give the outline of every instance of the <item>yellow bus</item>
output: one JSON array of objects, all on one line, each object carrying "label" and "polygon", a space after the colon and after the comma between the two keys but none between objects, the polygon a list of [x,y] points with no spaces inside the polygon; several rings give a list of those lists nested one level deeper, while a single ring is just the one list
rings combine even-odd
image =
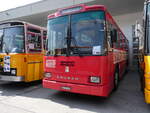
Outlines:
[{"label": "yellow bus", "polygon": [[8,81],[21,82],[21,81],[25,82],[29,82],[39,80],[43,78],[43,56],[45,52],[46,36],[47,32],[45,28],[35,25],[26,22],[20,21],[10,21],[8,22],[0,23],[0,80],[3,81]]},{"label": "yellow bus", "polygon": [[139,51],[139,70],[141,73],[141,84],[145,97],[145,99],[146,103],[150,104],[150,0],[146,0],[145,4],[144,5],[144,19],[143,23],[144,22],[143,26],[144,36],[142,40],[142,37],[139,41],[139,46],[140,44]]}]

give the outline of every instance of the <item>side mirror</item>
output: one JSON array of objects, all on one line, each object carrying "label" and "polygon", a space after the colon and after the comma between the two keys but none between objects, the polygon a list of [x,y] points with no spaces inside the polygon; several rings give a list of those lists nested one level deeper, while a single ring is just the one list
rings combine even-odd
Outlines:
[{"label": "side mirror", "polygon": [[114,28],[111,32],[111,39],[112,43],[118,42],[117,41],[117,30],[115,29]]}]

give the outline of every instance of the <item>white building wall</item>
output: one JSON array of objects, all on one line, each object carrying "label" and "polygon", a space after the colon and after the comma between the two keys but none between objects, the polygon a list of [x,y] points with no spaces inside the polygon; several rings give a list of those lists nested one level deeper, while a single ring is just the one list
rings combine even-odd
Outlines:
[{"label": "white building wall", "polygon": [[130,67],[132,67],[132,54],[133,56],[132,52],[133,54],[132,49],[132,25],[136,24],[136,20],[137,21],[141,22],[139,23],[142,24],[142,20],[143,14],[142,12],[137,12],[139,13],[125,14],[126,15],[115,16],[114,18],[119,26],[120,26],[121,29],[126,36],[129,41],[129,49],[130,47],[129,51],[130,55],[129,57],[130,63]]},{"label": "white building wall", "polygon": [[71,6],[77,4],[86,3],[94,1],[95,0],[45,0],[35,3],[27,5],[20,7],[19,7],[12,9],[6,11],[0,12],[0,21],[4,21],[14,19],[16,19],[20,17],[31,16],[37,14],[43,13],[49,11],[49,12],[59,9],[59,8]]}]

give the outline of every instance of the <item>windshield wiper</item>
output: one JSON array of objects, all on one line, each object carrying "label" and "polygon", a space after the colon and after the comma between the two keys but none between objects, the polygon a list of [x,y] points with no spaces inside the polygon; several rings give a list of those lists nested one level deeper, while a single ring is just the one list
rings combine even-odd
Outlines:
[{"label": "windshield wiper", "polygon": [[67,30],[67,39],[66,37],[67,41],[67,47],[66,56],[70,56],[70,52],[71,46],[70,48],[71,44],[72,39],[73,40],[75,47],[76,48],[77,48],[77,52],[79,55],[80,57],[81,55],[79,48],[77,46],[77,42],[76,42],[75,38],[72,37],[72,31],[71,26],[72,28],[71,23],[71,16],[69,16],[69,24]]},{"label": "windshield wiper", "polygon": [[[66,56],[70,56],[70,51],[71,39],[71,34],[72,36],[71,29],[71,23],[69,21],[69,24],[67,28],[67,38],[66,36],[67,41],[66,39],[67,45],[67,50],[66,48],[67,52],[66,50]],[[69,19],[70,21],[70,18]]]},{"label": "windshield wiper", "polygon": [[[7,47],[5,42],[3,42],[3,44],[4,50],[7,55],[9,54],[9,50],[8,47]],[[4,47],[4,45],[5,45],[5,46]]]},{"label": "windshield wiper", "polygon": [[[0,46],[1,52],[3,48],[4,47],[5,47],[4,50],[7,55],[9,54],[9,51],[7,47],[6,47],[6,43],[4,41],[3,43],[4,33],[0,38],[1,38],[0,42]],[[5,45],[5,46],[4,46],[4,45]]]}]

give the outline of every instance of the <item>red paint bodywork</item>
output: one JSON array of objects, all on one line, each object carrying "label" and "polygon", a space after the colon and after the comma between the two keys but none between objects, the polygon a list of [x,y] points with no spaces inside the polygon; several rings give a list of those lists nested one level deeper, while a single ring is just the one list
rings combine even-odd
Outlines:
[{"label": "red paint bodywork", "polygon": [[[108,53],[104,56],[82,56],[84,57],[77,56],[68,56],[70,57],[64,56],[56,56],[58,57],[52,56],[45,56],[44,59],[44,70],[45,72],[49,72],[53,75],[50,78],[46,77],[43,80],[43,87],[62,91],[66,91],[76,93],[92,95],[99,96],[107,97],[110,93],[114,87],[114,75],[115,69],[117,64],[119,64],[119,67],[120,79],[126,67],[126,60],[123,60],[119,62],[118,63],[114,63],[114,58],[115,56],[119,56],[121,50],[122,51],[126,51],[123,49],[119,48],[118,51],[119,51],[116,55],[114,51],[106,52]],[[91,6],[79,5],[83,7],[83,8],[80,12],[82,12],[93,10],[102,10],[106,12],[106,19],[111,20],[109,21],[117,26],[110,14],[109,14],[104,6],[98,5]],[[50,68],[46,67],[46,61],[49,60],[55,60],[56,64],[54,68]],[[91,77],[89,76],[99,76],[100,78],[100,83],[91,83],[89,78]],[[69,72],[65,72],[66,66],[61,64],[62,60],[64,62],[71,62],[74,64],[67,67],[69,67]],[[62,9],[55,13],[48,16],[49,20],[51,18],[55,18],[61,16],[60,12]],[[70,90],[66,90],[61,88],[65,86],[66,87],[72,88]],[[77,6],[73,6],[69,8],[76,7]],[[120,29],[118,28],[120,31],[122,33]],[[80,13],[76,12],[74,13]]]},{"label": "red paint bodywork", "polygon": [[[114,69],[109,66],[110,64],[110,60],[108,56],[86,56],[82,57],[74,56],[67,57],[63,56],[53,57],[45,56],[44,59],[44,64],[46,64],[46,60],[52,60],[50,59],[56,60],[56,68],[46,68],[46,65],[45,68],[45,72],[50,72],[52,73],[52,77],[50,78],[45,78],[43,81],[43,86],[49,88],[60,90],[64,90],[60,87],[67,86],[71,87],[71,92],[81,93],[94,95],[101,96],[108,96],[108,95],[110,92],[110,90],[108,90],[113,88],[113,84],[112,79],[113,77],[111,73],[113,70]],[[66,66],[61,65],[61,61],[69,61],[74,62],[74,66],[69,66],[70,70],[70,72],[65,72],[65,68]],[[100,84],[90,83],[89,78],[91,76],[100,76],[101,78],[101,82]],[[57,78],[57,76],[63,76],[63,80],[61,77]],[[78,78],[78,80],[75,80],[75,78]],[[111,60],[112,65],[113,67],[113,63]],[[73,76],[74,80],[71,79]],[[70,79],[67,78],[70,77]],[[66,76],[66,79],[64,79],[65,78]],[[55,86],[56,84],[56,88]]]}]

